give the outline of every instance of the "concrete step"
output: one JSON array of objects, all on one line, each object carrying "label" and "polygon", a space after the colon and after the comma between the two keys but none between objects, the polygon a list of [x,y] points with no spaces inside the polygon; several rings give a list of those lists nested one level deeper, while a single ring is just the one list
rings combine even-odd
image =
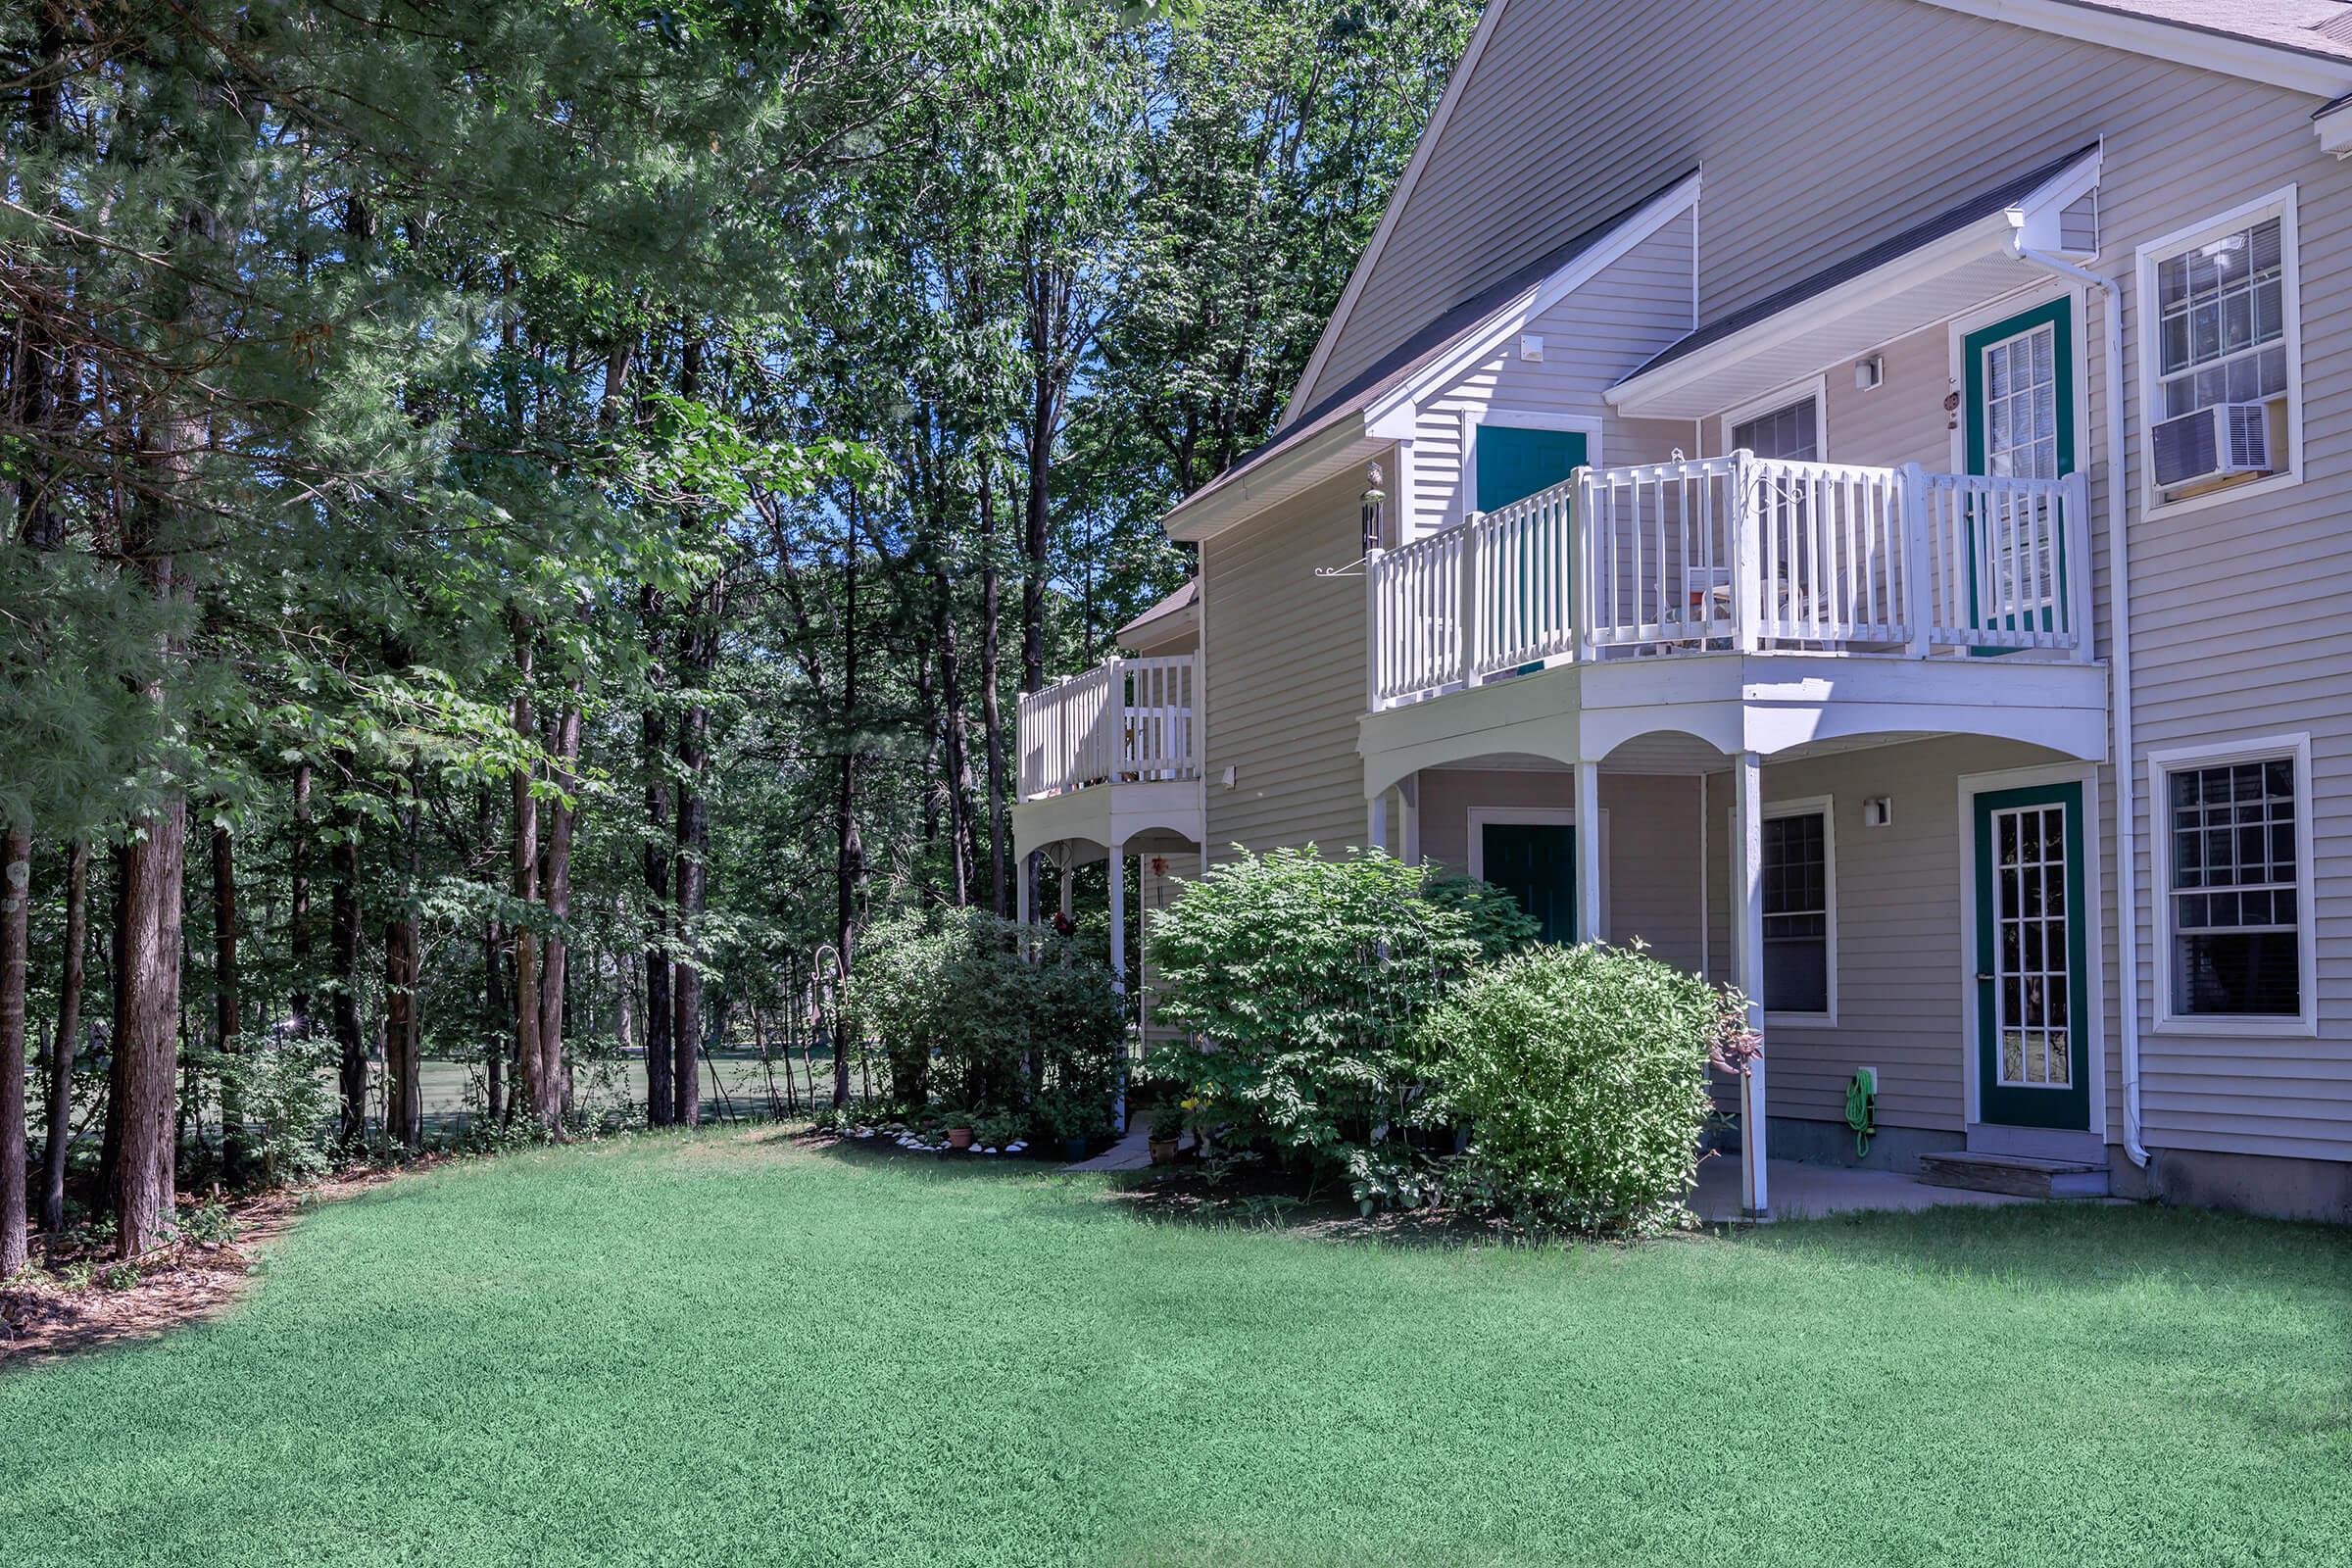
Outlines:
[{"label": "concrete step", "polygon": [[2104,1164],[1997,1153],[1957,1152],[1921,1154],[1918,1179],[1925,1184],[2035,1198],[2102,1198],[2110,1194],[2108,1171]]}]

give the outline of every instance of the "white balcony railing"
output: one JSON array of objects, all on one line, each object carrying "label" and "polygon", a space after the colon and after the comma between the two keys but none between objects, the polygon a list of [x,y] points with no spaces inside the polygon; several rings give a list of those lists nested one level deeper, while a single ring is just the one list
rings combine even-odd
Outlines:
[{"label": "white balcony railing", "polygon": [[1018,716],[1022,799],[1034,799],[1105,783],[1186,779],[1199,777],[1198,730],[1193,718],[1197,696],[1198,655],[1113,660],[1021,698]]},{"label": "white balcony railing", "polygon": [[2087,503],[2083,478],[2033,480],[1930,473],[1916,464],[1895,469],[1760,459],[1745,454],[1578,472],[1565,483],[1376,558],[1370,563],[1372,705],[1377,709],[1560,660],[1724,651],[1876,652],[1925,658],[2028,650],[2089,658]]}]

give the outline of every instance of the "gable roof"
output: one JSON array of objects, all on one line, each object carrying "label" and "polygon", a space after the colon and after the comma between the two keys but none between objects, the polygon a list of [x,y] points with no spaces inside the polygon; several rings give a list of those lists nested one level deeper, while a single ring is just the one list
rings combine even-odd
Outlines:
[{"label": "gable roof", "polygon": [[1329,437],[1350,445],[1385,435],[1366,420],[1367,412],[1411,391],[1418,378],[1488,340],[1507,334],[1530,310],[1548,307],[1697,199],[1697,171],[1691,171],[1631,207],[1557,245],[1441,313],[1271,437],[1171,510],[1163,520],[1171,537],[1189,540],[1214,528],[1190,519],[1218,512],[1217,500],[1238,491],[1265,504],[1279,497],[1261,492],[1250,496],[1250,480],[1288,454],[1324,444],[1317,438]]},{"label": "gable roof", "polygon": [[[1923,4],[2283,87],[2330,100],[2352,93],[2352,5],[2342,0],[1915,0]],[[1328,405],[1328,396],[1303,413],[1299,403],[1315,384],[1415,188],[1510,0],[1491,0],[1389,199],[1380,222],[1360,256],[1276,427],[1283,432]]]},{"label": "gable roof", "polygon": [[2095,171],[2101,145],[2095,141],[1973,196],[1917,224],[1879,241],[1769,296],[1704,323],[1663,349],[1619,383],[1622,387],[1690,355],[1888,266],[1897,265],[1933,244],[2020,206],[2086,164]]}]

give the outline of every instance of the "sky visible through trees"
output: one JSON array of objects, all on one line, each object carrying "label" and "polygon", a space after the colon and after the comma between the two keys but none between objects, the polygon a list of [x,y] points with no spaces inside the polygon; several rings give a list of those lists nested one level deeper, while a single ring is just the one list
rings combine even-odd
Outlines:
[{"label": "sky visible through trees", "polygon": [[316,1135],[412,1147],[423,1137],[423,1063],[466,1063],[483,1123],[559,1130],[588,1060],[643,1052],[646,1119],[694,1120],[707,1046],[806,1016],[810,978],[855,961],[858,931],[887,908],[934,903],[1009,910],[1016,696],[1107,653],[1116,627],[1188,574],[1154,519],[1268,433],[1476,17],[1471,0],[917,3],[913,0],[380,0],[365,4],[24,0],[0,18],[8,158],[0,199],[0,1049],[27,1071],[0,1073],[0,1277],[23,1265],[27,1231],[111,1214],[120,1255],[135,1258],[167,1231],[176,1192],[278,1174]]}]

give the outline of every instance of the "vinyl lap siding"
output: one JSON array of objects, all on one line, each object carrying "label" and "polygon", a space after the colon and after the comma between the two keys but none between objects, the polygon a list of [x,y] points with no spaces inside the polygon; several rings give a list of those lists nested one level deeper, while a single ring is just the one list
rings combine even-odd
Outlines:
[{"label": "vinyl lap siding", "polygon": [[[1211,861],[1228,858],[1235,844],[1256,851],[1314,843],[1333,855],[1366,841],[1367,809],[1355,733],[1366,700],[1365,586],[1360,577],[1317,579],[1315,568],[1345,566],[1360,554],[1360,475],[1348,473],[1202,544],[1203,603],[1210,632],[1206,658],[1207,837]],[[1235,769],[1234,788],[1222,783],[1226,768]]]},{"label": "vinyl lap siding", "polygon": [[[1706,176],[1699,227],[1698,306],[1712,319],[2049,157],[2103,136],[2099,270],[2124,280],[2137,748],[2147,750],[2294,732],[2312,736],[2318,1040],[2164,1035],[2152,1029],[2156,958],[2150,832],[2161,824],[2140,756],[2130,760],[2141,798],[2138,871],[2145,1136],[2151,1147],[2352,1159],[2352,172],[2319,153],[2308,122],[2315,99],[1900,0],[1821,0],[1796,27],[1771,0],[1726,0],[1693,27],[1688,7],[1663,0],[1511,1],[1320,375],[1333,386],[1446,306],[1697,164]],[[2132,261],[2136,244],[2292,183],[2297,184],[2305,394],[2302,484],[2170,516],[2140,514],[2137,466],[2145,435],[2137,361],[2144,321]],[[1887,386],[1856,394],[1843,365],[1827,366],[1829,451],[1850,461],[1948,463],[1949,437],[1934,424],[1948,372],[1941,328],[1887,346]],[[2091,479],[2099,655],[2109,654],[2103,298],[2092,296],[2082,344],[2090,403],[2080,446]],[[1813,1074],[1776,1073],[1775,1101],[1836,1110],[1830,1096],[1862,1044]],[[1917,1097],[1889,1082],[1888,1117],[1949,1117],[1923,1057]],[[2113,899],[2113,767],[2102,770],[2101,885]],[[2110,991],[2108,1135],[2120,1138],[2122,1091]],[[1811,763],[1843,800],[1867,756]],[[2102,967],[2112,986],[2121,969],[2111,906]],[[1848,999],[1861,955],[1840,954]],[[1635,460],[1610,432],[1606,460]],[[1890,1050],[1926,1049],[1897,1030]],[[1910,1057],[1879,1053],[1890,1076]]]}]

